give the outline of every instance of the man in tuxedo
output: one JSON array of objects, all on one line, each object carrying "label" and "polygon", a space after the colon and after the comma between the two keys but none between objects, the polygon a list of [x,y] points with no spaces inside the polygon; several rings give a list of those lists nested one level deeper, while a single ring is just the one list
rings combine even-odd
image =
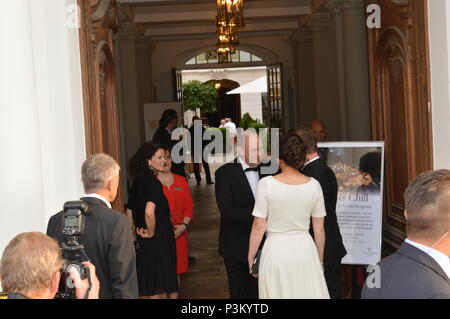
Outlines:
[{"label": "man in tuxedo", "polygon": [[[89,204],[92,213],[85,218],[85,234],[81,241],[90,260],[95,265],[100,283],[100,298],[109,299],[138,299],[138,292],[135,249],[133,242],[130,223],[125,215],[113,210],[110,203],[115,200],[119,183],[119,175],[120,167],[114,159],[105,154],[97,154],[89,157],[82,165],[82,180],[86,195],[81,199]],[[60,212],[50,218],[46,234],[61,243],[65,240],[61,230],[63,212]]]},{"label": "man in tuxedo", "polygon": [[405,205],[405,215],[407,230],[407,238],[398,251],[380,262],[373,272],[368,276],[362,292],[362,299],[450,299],[450,170],[439,170],[424,173],[415,178],[404,193]]},{"label": "man in tuxedo", "polygon": [[254,207],[255,201],[256,188],[260,178],[265,177],[261,174],[260,159],[262,141],[255,131],[247,131],[244,135],[243,141],[239,138],[237,147],[239,155],[235,160],[220,167],[215,174],[216,181],[215,190],[217,203],[221,214],[219,244],[219,254],[223,257],[228,276],[230,295],[232,299],[258,299],[258,284],[257,279],[250,275],[247,261],[250,235],[253,222],[252,212]]},{"label": "man in tuxedo", "polygon": [[[191,151],[194,168],[194,172],[197,183],[197,185],[201,185],[200,165],[200,161],[202,164],[205,172],[207,184],[208,185],[214,184],[211,179],[209,164],[203,156],[204,144],[203,139],[203,135],[206,130],[202,124],[200,118],[195,115],[192,119],[193,123],[189,130],[191,139]],[[196,121],[198,121],[196,125]]]},{"label": "man in tuxedo", "polygon": [[314,132],[309,128],[304,128],[297,131],[298,135],[302,138],[307,147],[307,153],[306,162],[302,170],[302,173],[317,180],[320,184],[323,192],[326,211],[326,215],[324,223],[326,239],[324,253],[324,273],[331,299],[340,299],[341,260],[347,253],[345,249],[337,220],[336,212],[336,208],[338,189],[337,181],[334,172],[327,166],[325,161],[318,155],[317,141]]}]

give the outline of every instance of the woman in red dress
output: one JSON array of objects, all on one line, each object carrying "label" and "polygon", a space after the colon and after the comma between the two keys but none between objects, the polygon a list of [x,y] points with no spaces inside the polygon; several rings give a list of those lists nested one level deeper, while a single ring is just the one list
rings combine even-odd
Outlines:
[{"label": "woman in red dress", "polygon": [[171,219],[173,225],[176,240],[177,262],[177,275],[188,272],[188,228],[193,216],[193,203],[189,187],[186,178],[171,172],[172,161],[169,151],[166,151],[166,163],[164,172],[160,173],[157,177],[163,185],[163,191],[169,203]]}]

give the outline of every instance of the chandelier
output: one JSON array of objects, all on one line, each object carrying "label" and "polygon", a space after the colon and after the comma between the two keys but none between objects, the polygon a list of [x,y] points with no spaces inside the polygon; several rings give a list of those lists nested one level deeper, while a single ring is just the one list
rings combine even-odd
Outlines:
[{"label": "chandelier", "polygon": [[217,0],[217,22],[218,26],[227,26],[242,27],[244,26],[243,11],[243,0]]},{"label": "chandelier", "polygon": [[244,25],[243,12],[243,0],[217,0],[217,34],[218,40],[217,47],[218,63],[227,63],[231,62],[231,55],[235,53],[236,47],[239,43],[239,28]]}]

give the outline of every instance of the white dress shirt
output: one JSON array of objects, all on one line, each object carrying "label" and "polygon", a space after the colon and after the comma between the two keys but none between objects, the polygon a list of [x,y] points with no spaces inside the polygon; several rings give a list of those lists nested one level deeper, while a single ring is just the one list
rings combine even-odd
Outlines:
[{"label": "white dress shirt", "polygon": [[[245,172],[245,174],[249,183],[254,196],[255,198],[256,196],[256,191],[257,185],[259,181],[259,176],[258,172],[254,171],[247,171],[249,172]],[[239,156],[238,159],[239,163],[241,164],[244,171],[251,166],[247,165],[244,160]]]},{"label": "white dress shirt", "polygon": [[405,242],[421,250],[427,254],[431,257],[437,262],[447,275],[450,279],[450,258],[444,254],[432,248],[415,242],[408,239],[406,239]]},{"label": "white dress shirt", "polygon": [[321,158],[319,157],[321,156],[318,156],[314,158],[304,164],[303,168],[304,168],[309,164]]},{"label": "white dress shirt", "polygon": [[228,131],[232,134],[236,134],[237,131],[236,126],[233,122],[228,122],[223,126],[228,129]]},{"label": "white dress shirt", "polygon": [[83,197],[89,197],[98,199],[102,201],[111,209],[112,209],[111,203],[108,201],[102,196],[96,193],[90,193],[92,194],[87,194]]}]

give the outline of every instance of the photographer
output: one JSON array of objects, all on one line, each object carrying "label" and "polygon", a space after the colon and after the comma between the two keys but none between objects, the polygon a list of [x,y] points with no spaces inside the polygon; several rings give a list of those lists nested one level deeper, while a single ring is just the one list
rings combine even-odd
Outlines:
[{"label": "photographer", "polygon": [[[97,154],[89,157],[82,165],[82,182],[87,195],[81,199],[89,204],[91,210],[90,215],[85,217],[85,230],[81,242],[88,257],[96,267],[100,285],[100,299],[133,299],[138,298],[135,249],[130,230],[130,226],[126,216],[116,211],[112,210],[110,202],[115,200],[119,183],[119,174],[120,168],[116,161],[107,154]],[[47,234],[61,243],[66,239],[60,228],[63,222],[64,210],[52,217],[48,223]]]},{"label": "photographer", "polygon": [[[0,280],[5,293],[0,293],[0,299],[53,299],[56,294],[60,280],[63,261],[60,249],[58,243],[50,237],[38,232],[32,232],[30,233],[22,233],[13,238],[4,250],[0,266]],[[76,270],[72,268],[70,275],[75,287],[75,294],[77,299],[85,299],[87,293],[89,288],[89,283],[87,279],[81,280],[80,275]],[[85,266],[89,267],[91,276],[91,288],[88,295],[88,299],[98,299],[99,293],[99,282],[95,273],[95,267],[90,263],[84,263]]]}]

